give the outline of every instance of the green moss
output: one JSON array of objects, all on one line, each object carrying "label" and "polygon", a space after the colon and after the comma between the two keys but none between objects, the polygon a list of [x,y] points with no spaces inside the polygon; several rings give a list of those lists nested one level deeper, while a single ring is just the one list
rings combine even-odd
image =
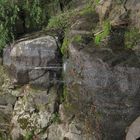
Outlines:
[{"label": "green moss", "polygon": [[65,109],[67,112],[67,113],[71,113],[75,111],[74,110],[76,109],[76,106],[68,101],[68,91],[66,86],[64,86],[63,91],[62,101]]},{"label": "green moss", "polygon": [[70,39],[66,38],[64,40],[61,48],[61,52],[63,55],[67,55],[68,53],[68,47],[70,43],[74,42],[78,43],[82,43],[83,40],[81,35],[76,35]]},{"label": "green moss", "polygon": [[102,29],[104,30],[100,33],[96,35],[95,36],[95,44],[98,45],[102,42],[101,41],[109,35],[111,28],[110,22],[108,21],[104,21]]},{"label": "green moss", "polygon": [[50,19],[48,23],[47,30],[50,29],[61,29],[66,30],[69,26],[70,28],[70,26],[73,21],[74,20],[75,20],[77,16],[81,16],[86,15],[92,13],[94,12],[92,11],[95,11],[93,6],[91,4],[87,4],[87,6],[80,10],[73,10],[65,11],[65,12],[55,16],[51,18]]},{"label": "green moss", "polygon": [[[76,94],[80,93],[76,91],[78,93],[73,93],[71,92],[73,91],[69,91],[68,87],[64,86],[63,89],[63,94],[61,98],[61,102],[62,100],[61,104],[62,103],[66,114],[64,115],[69,115],[67,116],[74,114],[76,114],[78,110],[79,104],[78,106],[77,102],[73,101],[72,96],[76,97],[77,96],[71,94]],[[70,94],[68,93],[70,92]],[[78,97],[77,98],[78,100]]]},{"label": "green moss", "polygon": [[67,97],[67,93],[68,95],[66,86],[63,86],[63,93],[60,100],[62,101],[60,102],[62,102],[66,101]]},{"label": "green moss", "polygon": [[130,49],[136,46],[137,44],[140,40],[140,31],[136,28],[132,28],[128,29],[125,33],[125,47]]}]

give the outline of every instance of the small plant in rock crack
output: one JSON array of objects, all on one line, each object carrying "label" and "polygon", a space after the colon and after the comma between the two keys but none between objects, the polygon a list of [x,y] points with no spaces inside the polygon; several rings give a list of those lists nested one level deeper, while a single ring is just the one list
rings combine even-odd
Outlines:
[{"label": "small plant in rock crack", "polygon": [[26,132],[26,134],[24,138],[24,140],[32,140],[34,135],[34,131],[28,131],[30,132]]},{"label": "small plant in rock crack", "polygon": [[66,38],[65,38],[62,45],[61,50],[61,52],[64,56],[64,54],[67,55],[68,51],[68,45],[70,44],[70,40]]},{"label": "small plant in rock crack", "polygon": [[98,45],[100,44],[102,40],[106,38],[109,34],[111,30],[111,26],[109,21],[107,20],[105,21],[104,21],[102,29],[102,32],[101,32],[97,34],[95,34],[95,44]]},{"label": "small plant in rock crack", "polygon": [[60,116],[57,112],[53,114],[52,121],[54,123],[60,123],[61,122],[60,117]]}]

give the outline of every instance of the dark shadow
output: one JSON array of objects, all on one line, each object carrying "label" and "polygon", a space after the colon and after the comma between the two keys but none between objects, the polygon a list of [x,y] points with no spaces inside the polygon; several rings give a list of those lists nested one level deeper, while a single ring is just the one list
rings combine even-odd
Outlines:
[{"label": "dark shadow", "polygon": [[114,50],[120,50],[124,48],[125,48],[125,34],[127,27],[128,26],[124,27],[116,26],[117,27],[112,27],[111,30],[109,37],[108,43],[109,47],[113,49]]},{"label": "dark shadow", "polygon": [[65,8],[68,7],[69,3],[73,0],[59,0],[59,3],[61,12],[64,12]]},{"label": "dark shadow", "polygon": [[140,137],[136,139],[136,140],[140,140]]}]

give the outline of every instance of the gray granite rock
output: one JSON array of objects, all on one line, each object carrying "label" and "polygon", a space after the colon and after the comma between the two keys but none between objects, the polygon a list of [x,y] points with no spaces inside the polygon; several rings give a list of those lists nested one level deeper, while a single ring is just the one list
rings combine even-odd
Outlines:
[{"label": "gray granite rock", "polygon": [[69,106],[65,108],[64,112],[67,117],[73,115],[80,120],[83,125],[81,128],[83,130],[85,124],[86,124],[90,134],[94,133],[96,138],[107,140],[116,140],[121,139],[125,137],[125,130],[129,123],[140,114],[139,106],[139,102],[140,94],[139,96],[140,87],[139,89],[140,81],[140,62],[138,57],[135,53],[131,53],[126,51],[116,52],[112,52],[112,50],[107,48],[99,48],[85,47],[79,50],[77,45],[74,43],[69,44],[69,59],[66,60],[66,69],[64,73],[67,85],[65,88],[67,95],[67,103]]},{"label": "gray granite rock", "polygon": [[56,79],[60,71],[61,63],[59,59],[60,58],[58,50],[58,44],[57,39],[51,36],[46,36],[38,38],[22,41],[6,48],[4,52],[4,56],[3,61],[4,65],[8,70],[13,80],[13,83],[21,85],[27,84],[29,83],[35,86],[48,87],[49,87],[52,82],[53,84],[53,80]]}]

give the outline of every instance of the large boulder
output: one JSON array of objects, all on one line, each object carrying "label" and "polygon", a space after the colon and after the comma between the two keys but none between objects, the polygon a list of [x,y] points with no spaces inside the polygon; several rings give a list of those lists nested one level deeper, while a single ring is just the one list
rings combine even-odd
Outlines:
[{"label": "large boulder", "polygon": [[[82,131],[81,135],[85,133],[92,137],[93,140],[96,136],[96,139],[113,140],[123,139],[125,136],[125,130],[133,120],[139,116],[140,112],[139,108],[140,88],[139,89],[140,81],[140,58],[131,51],[124,50],[118,51],[113,51],[109,48],[95,48],[89,45],[84,47],[81,50],[81,45],[73,42],[68,46],[69,57],[66,61],[64,75],[66,84],[65,91],[65,100],[63,114],[65,114],[65,118],[69,118],[70,116],[74,116],[73,121],[76,120],[77,123],[79,119],[81,124],[77,127]],[[72,120],[68,123],[71,124]],[[89,139],[88,135],[86,138]]]},{"label": "large boulder", "polygon": [[128,131],[126,136],[126,140],[136,140],[140,139],[140,117],[138,117],[129,127],[127,130]]},{"label": "large boulder", "polygon": [[4,65],[8,70],[12,78],[14,84],[15,83],[21,85],[27,84],[29,83],[33,85],[44,87],[49,87],[52,82],[53,84],[53,80],[56,79],[59,74],[59,73],[61,66],[61,58],[60,54],[58,50],[58,46],[59,44],[57,38],[50,36],[45,36],[34,39],[28,39],[24,41],[20,41],[12,45],[7,47],[4,52],[4,56],[3,61]]}]

